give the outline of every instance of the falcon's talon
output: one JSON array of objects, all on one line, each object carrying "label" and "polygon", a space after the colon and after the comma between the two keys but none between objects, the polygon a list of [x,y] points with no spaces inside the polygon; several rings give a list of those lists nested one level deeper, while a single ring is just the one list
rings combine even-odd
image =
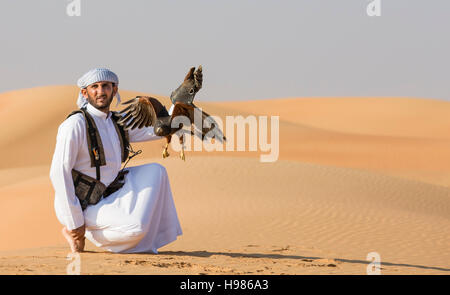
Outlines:
[{"label": "falcon's talon", "polygon": [[162,153],[163,158],[165,158],[169,156],[170,155],[167,151],[166,148],[163,152],[163,155]]},{"label": "falcon's talon", "polygon": [[168,152],[168,145],[167,143],[164,149],[162,154],[163,158],[165,158],[169,156],[170,154]]}]

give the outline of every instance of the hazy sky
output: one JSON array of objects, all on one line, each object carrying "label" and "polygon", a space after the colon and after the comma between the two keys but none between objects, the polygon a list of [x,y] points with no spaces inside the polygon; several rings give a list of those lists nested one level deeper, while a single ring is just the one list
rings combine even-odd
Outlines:
[{"label": "hazy sky", "polygon": [[67,16],[66,7],[74,0],[0,0],[0,92],[37,86],[74,84],[83,73],[94,67],[108,67],[119,75],[120,88],[164,95],[168,95],[182,81],[189,67],[202,64],[204,69],[204,88],[196,95],[199,100],[232,100],[306,96],[405,96],[434,98],[450,100],[450,0],[381,0],[381,16],[367,16],[366,7],[373,0],[250,0],[172,0],[160,1],[138,0],[121,1],[115,0],[80,0],[81,16]]}]

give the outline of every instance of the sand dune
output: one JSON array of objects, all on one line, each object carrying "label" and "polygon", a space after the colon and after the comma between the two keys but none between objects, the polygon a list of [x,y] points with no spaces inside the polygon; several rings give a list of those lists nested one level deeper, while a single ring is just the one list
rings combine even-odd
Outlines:
[{"label": "sand dune", "polygon": [[[225,103],[197,102],[204,109],[223,118],[227,115],[273,114],[280,115],[280,158],[275,163],[260,163],[260,152],[186,152],[187,162],[181,161],[173,150],[167,159],[161,159],[163,141],[132,145],[144,150],[143,155],[131,161],[131,165],[157,161],[167,167],[177,208],[184,234],[175,242],[161,249],[158,255],[114,255],[88,244],[86,253],[82,253],[82,273],[89,274],[324,274],[366,274],[366,254],[375,251],[381,255],[383,274],[448,274],[450,270],[450,187],[450,148],[450,137],[445,132],[450,126],[450,103],[435,100],[396,98],[323,98],[305,99],[299,98]],[[0,274],[66,274],[68,248],[59,233],[61,228],[53,211],[53,191],[48,175],[58,124],[75,108],[76,86],[51,86],[0,94],[0,114],[7,124],[1,125],[0,186],[0,208],[7,208],[0,218]],[[33,110],[50,104],[52,108],[37,115]],[[136,92],[120,91],[123,99],[131,98]],[[168,97],[157,96],[168,106]]]},{"label": "sand dune", "polygon": [[429,99],[392,97],[320,97],[316,98],[292,98],[250,101],[217,102],[216,106],[260,114],[273,115],[278,115],[286,121],[334,131],[367,135],[376,135],[429,138],[450,138],[448,131],[450,122],[447,118],[450,113],[450,105],[447,101]]}]

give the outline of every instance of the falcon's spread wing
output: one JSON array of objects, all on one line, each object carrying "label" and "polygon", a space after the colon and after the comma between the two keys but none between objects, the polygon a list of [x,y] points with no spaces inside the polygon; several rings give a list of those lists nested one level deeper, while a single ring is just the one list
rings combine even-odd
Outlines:
[{"label": "falcon's spread wing", "polygon": [[[224,136],[222,131],[220,128],[219,124],[207,113],[203,111],[202,112],[202,118],[203,122],[202,131],[202,139],[212,130],[213,130],[213,134],[215,139],[220,141],[222,144],[225,140],[226,142],[226,137]],[[205,127],[205,123],[207,120],[210,124],[209,123],[210,127]],[[193,107],[198,109],[194,104]]]},{"label": "falcon's spread wing", "polygon": [[191,105],[184,103],[180,102],[176,102],[174,105],[174,107],[171,116],[171,120],[178,116],[185,116],[189,118],[192,124],[194,121],[194,107]]},{"label": "falcon's spread wing", "polygon": [[[176,102],[171,116],[171,120],[178,116],[185,116],[189,118],[192,126],[193,125],[199,130],[201,130],[202,136],[202,140],[210,130],[214,130],[214,137],[221,142],[225,141],[226,139],[223,133],[220,129],[220,127],[214,119],[210,115],[199,108],[192,104],[187,104],[179,102]],[[202,115],[201,121],[202,126],[195,126],[195,113],[199,114],[200,110]],[[206,128],[205,125],[205,121],[211,122],[210,127]]]},{"label": "falcon's spread wing", "polygon": [[155,123],[158,116],[163,115],[168,115],[167,111],[163,105],[156,99],[152,97],[146,96],[138,96],[121,104],[125,105],[130,104],[126,108],[120,111],[119,114],[126,114],[117,122],[122,125],[127,129],[143,128],[144,127],[153,126]]}]

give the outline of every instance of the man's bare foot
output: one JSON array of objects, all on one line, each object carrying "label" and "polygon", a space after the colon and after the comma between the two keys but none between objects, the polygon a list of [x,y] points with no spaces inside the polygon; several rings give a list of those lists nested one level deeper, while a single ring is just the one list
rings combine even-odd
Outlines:
[{"label": "man's bare foot", "polygon": [[83,252],[85,244],[85,240],[84,236],[79,238],[75,237],[74,236],[65,226],[62,230],[62,233],[64,237],[65,237],[69,244],[72,252]]}]

